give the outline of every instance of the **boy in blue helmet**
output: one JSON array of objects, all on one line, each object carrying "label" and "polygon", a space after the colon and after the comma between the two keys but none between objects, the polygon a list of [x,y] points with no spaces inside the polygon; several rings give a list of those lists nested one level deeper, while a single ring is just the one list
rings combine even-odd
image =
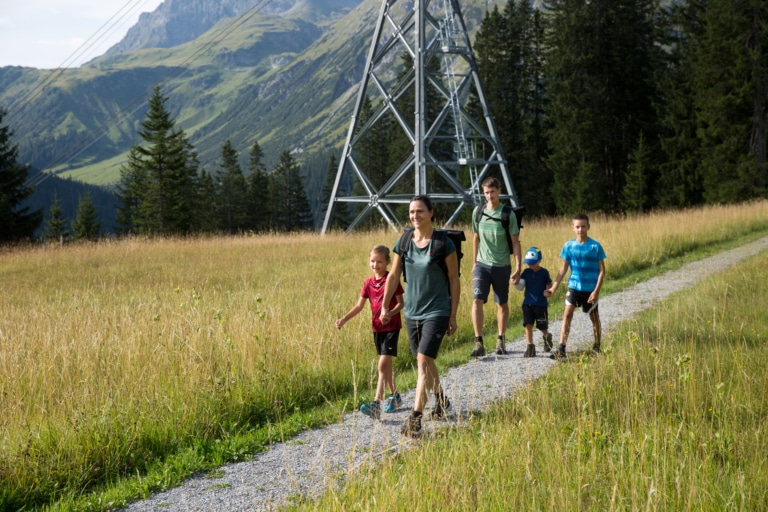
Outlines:
[{"label": "boy in blue helmet", "polygon": [[536,352],[533,340],[533,328],[535,323],[536,328],[542,332],[545,352],[550,352],[552,345],[552,335],[548,331],[548,300],[544,293],[550,286],[552,281],[548,270],[540,265],[542,258],[542,252],[536,247],[530,247],[526,253],[523,262],[529,266],[522,273],[518,289],[524,290],[524,298],[522,307],[523,323],[525,328],[527,347],[524,357],[535,357]]}]

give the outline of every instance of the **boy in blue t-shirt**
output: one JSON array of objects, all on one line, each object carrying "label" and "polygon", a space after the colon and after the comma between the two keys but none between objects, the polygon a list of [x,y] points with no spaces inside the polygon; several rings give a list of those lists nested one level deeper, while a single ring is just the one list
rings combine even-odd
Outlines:
[{"label": "boy in blue t-shirt", "polygon": [[[552,335],[548,331],[548,300],[544,294],[552,282],[549,272],[546,268],[541,267],[542,253],[538,248],[532,247],[526,252],[523,262],[530,266],[522,272],[520,282],[516,287],[525,290],[522,308],[523,322],[527,343],[527,347],[524,357],[535,357],[536,352],[533,340],[533,326],[542,331],[544,342],[544,352],[550,352],[552,345]],[[519,285],[524,282],[524,286]]]},{"label": "boy in blue t-shirt", "polygon": [[588,215],[584,214],[575,214],[572,220],[572,229],[577,237],[565,243],[560,253],[563,263],[552,286],[544,292],[545,296],[552,297],[570,267],[571,273],[568,283],[559,349],[553,357],[557,359],[564,359],[566,355],[565,348],[574,311],[578,307],[582,307],[583,311],[588,314],[593,326],[594,340],[593,351],[600,353],[601,335],[601,326],[598,308],[599,293],[602,286],[605,274],[605,266],[604,262],[606,255],[600,243],[588,237],[587,233],[590,227]]}]

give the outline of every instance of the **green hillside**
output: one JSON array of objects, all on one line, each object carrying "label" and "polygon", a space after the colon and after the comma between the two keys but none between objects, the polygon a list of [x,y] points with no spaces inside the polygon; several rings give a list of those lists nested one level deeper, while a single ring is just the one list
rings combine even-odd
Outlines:
[{"label": "green hillside", "polygon": [[[270,165],[284,149],[294,151],[310,175],[321,169],[307,169],[306,165],[325,166],[327,152],[342,145],[353,103],[355,87],[360,79],[380,5],[377,0],[366,0],[334,24],[315,12],[312,2],[300,2],[284,17],[256,13],[221,20],[198,39],[172,48],[141,49],[99,58],[82,67],[62,72],[0,67],[0,104],[9,105],[23,97],[37,81],[51,81],[39,93],[23,102],[18,116],[11,110],[10,123],[18,139],[21,160],[59,175],[106,186],[115,182],[128,148],[139,141],[136,132],[145,112],[147,100],[154,85],[160,83],[179,126],[185,130],[198,151],[202,167],[214,169],[223,144],[230,139],[245,163],[247,149],[257,140],[264,149]],[[470,27],[479,25],[482,9],[468,5],[464,12]],[[321,176],[309,177],[309,189],[320,187]],[[305,21],[315,15],[317,24]]]}]

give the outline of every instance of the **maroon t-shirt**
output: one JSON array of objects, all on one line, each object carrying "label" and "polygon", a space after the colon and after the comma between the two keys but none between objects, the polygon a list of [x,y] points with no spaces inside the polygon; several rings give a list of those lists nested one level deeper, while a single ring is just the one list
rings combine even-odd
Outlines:
[{"label": "maroon t-shirt", "polygon": [[[389,332],[401,329],[402,325],[400,312],[392,316],[388,324],[384,325],[381,322],[380,315],[388,271],[380,280],[373,276],[365,280],[360,296],[370,301],[372,313],[372,328],[373,332]],[[394,308],[397,304],[396,297],[404,293],[401,283],[399,283],[389,305],[389,309]]]}]

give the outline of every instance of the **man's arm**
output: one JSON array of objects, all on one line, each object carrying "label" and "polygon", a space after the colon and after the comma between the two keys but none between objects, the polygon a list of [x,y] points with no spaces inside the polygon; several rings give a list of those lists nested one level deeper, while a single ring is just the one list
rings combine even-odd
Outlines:
[{"label": "man's arm", "polygon": [[513,249],[513,253],[515,264],[515,270],[510,279],[513,285],[516,285],[520,279],[522,259],[521,248],[519,238],[519,234],[511,235]]}]

